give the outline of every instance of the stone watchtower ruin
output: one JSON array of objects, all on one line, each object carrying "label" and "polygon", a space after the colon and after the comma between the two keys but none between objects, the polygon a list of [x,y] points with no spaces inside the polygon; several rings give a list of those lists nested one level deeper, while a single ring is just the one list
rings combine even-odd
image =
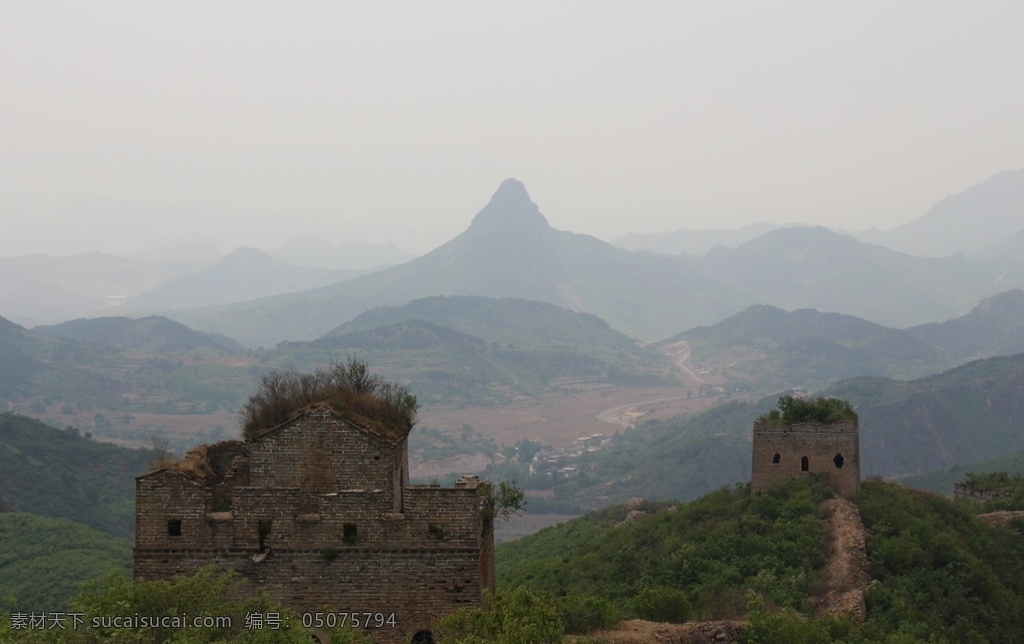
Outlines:
[{"label": "stone watchtower ruin", "polygon": [[839,494],[850,498],[857,493],[860,482],[859,432],[857,420],[846,420],[829,423],[805,422],[790,424],[771,423],[760,420],[754,423],[751,480],[751,488],[754,493],[789,480],[816,473],[825,474]]},{"label": "stone watchtower ruin", "polygon": [[307,407],[282,424],[255,434],[245,441],[228,441],[192,449],[183,461],[160,467],[137,478],[134,575],[145,579],[168,579],[177,574],[189,574],[208,564],[238,572],[252,587],[300,613],[328,610],[372,615],[369,631],[381,642],[407,642],[429,630],[438,618],[459,608],[482,606],[484,592],[495,587],[490,485],[465,476],[452,487],[409,485],[407,432],[354,422],[325,403]]}]

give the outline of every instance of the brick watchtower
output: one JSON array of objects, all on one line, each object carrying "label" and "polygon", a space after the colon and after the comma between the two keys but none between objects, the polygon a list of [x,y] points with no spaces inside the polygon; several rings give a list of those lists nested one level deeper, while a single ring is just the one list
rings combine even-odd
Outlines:
[{"label": "brick watchtower", "polygon": [[806,422],[789,425],[760,422],[754,423],[751,480],[751,488],[754,493],[771,486],[812,473],[825,473],[839,494],[850,498],[857,493],[860,482],[859,434],[857,421],[843,421],[831,423]]}]

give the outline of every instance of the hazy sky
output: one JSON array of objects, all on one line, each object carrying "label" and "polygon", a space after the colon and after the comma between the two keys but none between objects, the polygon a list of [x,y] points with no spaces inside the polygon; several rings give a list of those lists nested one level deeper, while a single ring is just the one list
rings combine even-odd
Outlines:
[{"label": "hazy sky", "polygon": [[595,2],[146,2],[4,0],[0,2],[0,255],[135,250],[202,233],[229,249],[245,243],[270,250],[296,234],[314,233],[332,242],[387,242],[420,254],[460,233],[505,177],[520,178],[553,227],[611,239],[623,233],[734,227],[758,221],[819,223],[854,230],[891,227],[922,215],[930,204],[1003,170],[1024,167],[1024,2],[999,2]]}]

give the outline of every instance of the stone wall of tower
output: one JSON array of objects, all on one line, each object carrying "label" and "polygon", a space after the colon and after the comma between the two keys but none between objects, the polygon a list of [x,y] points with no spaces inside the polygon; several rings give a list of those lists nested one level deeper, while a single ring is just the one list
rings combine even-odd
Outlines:
[{"label": "stone wall of tower", "polygon": [[792,425],[769,425],[756,422],[753,429],[753,442],[751,480],[752,491],[756,492],[765,488],[812,473],[824,473],[839,493],[848,497],[855,495],[860,483],[859,433],[856,422],[842,422],[833,424],[803,423]]},{"label": "stone wall of tower", "polygon": [[458,608],[482,606],[483,592],[494,587],[493,535],[484,512],[490,487],[469,476],[452,487],[408,485],[407,441],[391,441],[354,426],[328,410],[317,409],[249,443],[227,442],[199,449],[181,467],[169,466],[138,477],[136,485],[136,537],[134,572],[138,578],[161,579],[191,573],[208,564],[238,572],[248,585],[303,614],[324,611],[394,616],[393,623],[367,629],[381,642],[408,642],[413,634]]}]

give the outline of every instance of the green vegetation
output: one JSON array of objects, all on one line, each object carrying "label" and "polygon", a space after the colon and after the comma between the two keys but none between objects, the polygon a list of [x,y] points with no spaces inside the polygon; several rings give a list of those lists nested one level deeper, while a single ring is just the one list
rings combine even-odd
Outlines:
[{"label": "green vegetation", "polygon": [[[267,599],[263,594],[246,596],[241,590],[241,579],[233,574],[216,572],[211,565],[190,576],[179,576],[170,581],[128,580],[117,572],[85,585],[71,602],[72,612],[83,615],[83,623],[76,628],[71,627],[71,616],[66,617],[66,629],[35,629],[18,627],[14,620],[20,611],[5,611],[0,617],[0,642],[63,642],[78,644],[109,642],[140,642],[194,644],[210,642],[247,642],[253,644],[297,644],[311,641],[312,634],[302,627],[302,620],[292,611]],[[340,644],[371,644],[370,637],[353,628],[325,629],[330,641]],[[132,619],[130,623],[112,623],[115,617]],[[150,622],[156,621],[156,627],[141,623],[143,618]]]},{"label": "green vegetation", "polygon": [[721,489],[686,505],[649,503],[612,507],[498,547],[499,583],[501,589],[524,588],[542,597],[556,609],[567,633],[586,633],[624,618],[637,617],[667,621],[745,616],[748,622],[740,638],[744,642],[993,642],[1024,641],[1024,520],[1004,527],[983,522],[973,516],[980,506],[873,481],[864,482],[857,500],[868,535],[867,549],[872,580],[866,592],[867,621],[859,625],[846,618],[813,618],[810,597],[824,590],[819,573],[825,561],[826,528],[821,503],[830,495],[822,480],[806,479],[753,496],[745,486]]},{"label": "green vegetation", "polygon": [[316,403],[328,403],[338,412],[361,424],[407,435],[415,423],[417,400],[406,388],[369,373],[366,363],[351,358],[345,363],[335,363],[330,370],[317,370],[311,373],[273,372],[261,378],[259,388],[242,408],[243,431],[246,438],[251,439],[261,430],[277,426],[308,405]]},{"label": "green vegetation", "polygon": [[488,609],[463,609],[442,619],[439,625],[439,640],[448,644],[554,644],[563,641],[563,627],[557,613],[550,603],[521,586],[512,591],[492,597]]},{"label": "green vegetation", "polygon": [[996,498],[990,499],[981,504],[982,511],[989,512],[1003,510],[1017,510],[1024,509],[1024,476],[1017,474],[1011,475],[1004,471],[984,473],[969,473],[962,482],[965,487],[972,491],[979,492],[986,492],[994,494]]},{"label": "green vegetation", "polygon": [[[590,614],[595,621],[604,621],[607,615],[678,620],[738,617],[745,613],[748,589],[757,592],[771,607],[788,607],[806,614],[810,611],[809,597],[825,558],[826,521],[820,504],[831,495],[824,481],[813,477],[752,496],[747,485],[724,488],[684,505],[646,503],[612,507],[498,547],[497,554],[500,588],[524,587],[554,599],[566,622],[579,632],[587,625],[580,614]],[[582,610],[589,603],[589,613]]]},{"label": "green vegetation", "polygon": [[122,538],[115,538],[70,521],[12,512],[0,515],[0,608],[36,612],[65,610],[81,583],[114,571],[127,573],[131,566],[131,540]]},{"label": "green vegetation", "polygon": [[507,520],[516,515],[521,514],[526,505],[524,492],[516,486],[516,482],[500,481],[495,490],[488,486],[482,486],[477,489],[481,495],[484,512],[484,534],[493,531],[495,520]]},{"label": "green vegetation", "polygon": [[863,632],[879,641],[899,635],[906,641],[974,642],[1024,641],[1024,542],[1021,522],[1009,527],[986,524],[974,518],[972,504],[957,503],[943,497],[866,480],[862,485],[858,501],[863,521],[869,533],[867,548],[873,582],[867,592],[868,619]]},{"label": "green vegetation", "polygon": [[799,398],[785,394],[778,399],[778,408],[758,417],[758,422],[770,425],[792,425],[800,423],[812,423],[829,424],[847,421],[856,423],[859,418],[848,401],[836,398],[822,397],[811,399]]},{"label": "green vegetation", "polygon": [[953,494],[955,483],[959,482],[972,473],[978,474],[1003,471],[1012,474],[1024,474],[1024,451],[1015,451],[1007,454],[983,461],[959,464],[944,469],[917,475],[902,477],[898,479],[901,484],[942,494],[949,496]]},{"label": "green vegetation", "polygon": [[75,429],[60,430],[20,415],[5,413],[0,415],[0,495],[13,510],[44,516],[72,520],[113,536],[131,538],[134,533],[134,477],[147,470],[151,464],[152,454],[149,450],[132,450],[88,439]]}]

